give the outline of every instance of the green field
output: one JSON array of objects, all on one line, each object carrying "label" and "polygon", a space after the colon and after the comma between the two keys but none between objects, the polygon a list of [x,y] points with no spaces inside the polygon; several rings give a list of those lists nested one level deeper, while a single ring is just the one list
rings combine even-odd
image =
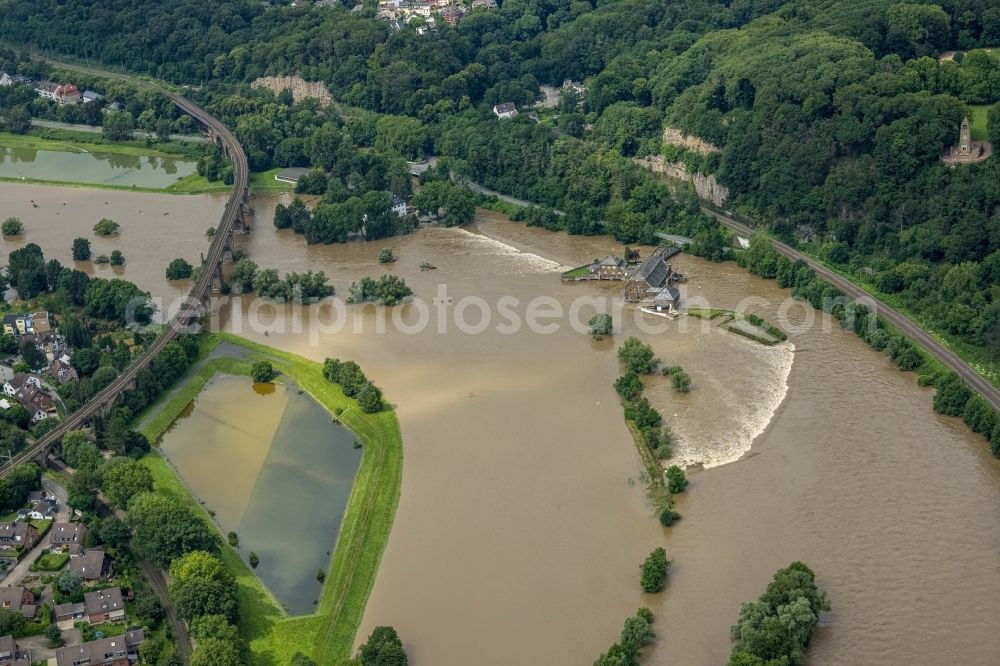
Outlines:
[{"label": "green field", "polygon": [[[316,613],[289,618],[271,594],[230,546],[222,546],[222,559],[238,581],[240,629],[252,648],[255,664],[286,665],[297,650],[307,654],[322,665],[338,664],[349,656],[388,536],[398,501],[402,469],[402,440],[395,413],[389,408],[375,414],[365,414],[338,387],[322,378],[322,365],[296,355],[259,345],[229,334],[216,334],[204,337],[203,356],[223,341],[245,348],[248,358],[216,357],[198,363],[172,391],[138,419],[142,433],[155,442],[211,377],[218,372],[248,375],[251,361],[265,359],[332,413],[338,408],[344,410],[339,419],[364,443],[364,455],[353,486]],[[196,510],[214,524],[206,510],[187,489],[164,459],[154,451],[142,459],[153,475],[155,490],[174,497]]]},{"label": "green field", "polygon": [[176,150],[164,150],[164,144],[148,146],[143,142],[137,141],[120,143],[104,142],[101,135],[63,130],[37,128],[32,130],[27,134],[16,134],[0,132],[0,147],[69,152],[97,152],[136,156],[167,157],[171,158],[188,157],[195,159],[188,150],[182,150],[179,143]]},{"label": "green field", "polygon": [[970,105],[970,109],[974,112],[970,119],[971,123],[972,139],[978,141],[984,141],[988,139],[987,121],[988,117],[988,112],[992,105]]}]

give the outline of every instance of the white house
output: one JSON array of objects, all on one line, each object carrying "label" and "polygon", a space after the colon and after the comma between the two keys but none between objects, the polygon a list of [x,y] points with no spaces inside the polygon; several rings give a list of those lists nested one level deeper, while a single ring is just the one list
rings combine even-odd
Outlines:
[{"label": "white house", "polygon": [[39,500],[26,509],[20,509],[18,512],[18,517],[23,520],[28,519],[38,520],[51,519],[56,515],[56,503],[48,500]]},{"label": "white house", "polygon": [[18,373],[4,383],[3,390],[4,394],[11,397],[15,397],[18,392],[27,385],[32,386],[37,389],[41,389],[41,381],[39,377],[22,373]]},{"label": "white house", "polygon": [[407,205],[405,200],[397,195],[392,195],[392,210],[400,217],[404,217],[407,213]]},{"label": "white house", "polygon": [[13,85],[13,79],[8,73],[4,71],[0,71],[0,85],[5,87]]},{"label": "white house", "polygon": [[496,105],[492,108],[494,113],[499,119],[509,119],[519,115],[514,104],[509,102]]}]

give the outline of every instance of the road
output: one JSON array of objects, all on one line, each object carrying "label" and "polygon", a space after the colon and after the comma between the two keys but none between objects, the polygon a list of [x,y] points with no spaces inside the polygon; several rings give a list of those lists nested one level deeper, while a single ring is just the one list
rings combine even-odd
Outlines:
[{"label": "road", "polygon": [[[234,185],[205,259],[207,269],[202,271],[197,281],[191,288],[187,305],[168,321],[162,333],[113,382],[58,425],[0,467],[0,477],[6,476],[14,466],[39,458],[44,458],[46,452],[70,430],[81,428],[117,399],[120,394],[133,386],[137,376],[167,344],[185,330],[190,321],[201,314],[195,310],[210,295],[214,271],[212,267],[221,263],[224,250],[237,216],[241,215],[241,206],[244,195],[248,194],[249,178],[246,156],[240,144],[232,133],[224,124],[195,103],[176,93],[160,89],[178,108],[215,133],[228,150],[234,169]],[[104,77],[127,81],[141,87],[156,88],[153,84],[125,75],[43,58],[48,63],[67,69]]]},{"label": "road", "polygon": [[[933,337],[916,323],[884,302],[874,297],[857,285],[790,246],[774,239],[771,243],[777,252],[794,261],[802,260],[823,279],[837,288],[846,295],[865,304],[882,318],[925,349],[943,364],[958,375],[996,409],[1000,412],[1000,390],[976,371],[955,353]],[[729,216],[704,207],[703,212],[713,217],[725,226],[748,238],[754,234],[754,230]]]},{"label": "road", "polygon": [[[41,119],[32,119],[31,126],[88,133],[101,134],[103,131],[103,127],[80,124],[73,124]],[[205,143],[209,143],[209,137],[200,135],[192,135],[170,134],[170,139],[175,141]],[[133,137],[137,139],[157,138],[156,133],[139,130],[133,131]]]}]

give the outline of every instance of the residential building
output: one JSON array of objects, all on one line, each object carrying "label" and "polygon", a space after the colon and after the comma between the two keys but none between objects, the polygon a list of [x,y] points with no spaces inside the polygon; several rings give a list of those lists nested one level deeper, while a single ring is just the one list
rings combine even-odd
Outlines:
[{"label": "residential building", "polygon": [[99,101],[105,99],[104,96],[94,91],[86,90],[81,93],[81,99],[83,103],[90,103],[95,101]]},{"label": "residential building", "polygon": [[0,666],[31,666],[30,654],[26,650],[22,650],[14,640],[11,635],[0,637]]},{"label": "residential building", "polygon": [[68,360],[62,360],[70,358],[64,355],[53,360],[48,370],[49,375],[61,383],[65,383],[72,380],[78,379],[78,374],[74,368],[69,364]]},{"label": "residential building", "polygon": [[91,624],[99,624],[105,622],[123,622],[126,618],[125,602],[122,595],[121,588],[115,587],[85,593],[84,598],[85,614]]},{"label": "residential building", "polygon": [[78,555],[84,552],[84,545],[88,532],[86,526],[80,523],[69,523],[57,522],[52,525],[50,532],[50,549],[54,552],[65,552],[71,555]]},{"label": "residential building", "polygon": [[26,508],[19,509],[17,515],[20,520],[40,520],[53,519],[57,510],[56,501],[44,499],[33,502]]},{"label": "residential building", "polygon": [[628,270],[625,260],[609,254],[607,257],[591,264],[588,268],[589,275],[597,279],[604,280],[626,280],[628,276]]},{"label": "residential building", "polygon": [[84,603],[65,603],[56,605],[53,607],[53,614],[54,620],[58,623],[67,623],[70,627],[77,620],[81,620],[86,616]]},{"label": "residential building", "polygon": [[652,299],[659,291],[663,287],[668,285],[673,276],[673,272],[670,266],[666,263],[666,259],[679,251],[675,246],[668,248],[659,248],[647,257],[630,275],[625,287],[624,294],[626,302],[638,302]]},{"label": "residential building", "polygon": [[63,84],[57,87],[53,94],[53,99],[60,104],[75,104],[81,102],[81,94],[77,87],[71,83]]},{"label": "residential building", "polygon": [[27,522],[21,521],[16,521],[12,522],[0,522],[0,548],[4,549],[31,548],[39,541],[38,533],[34,526]]},{"label": "residential building", "polygon": [[32,619],[36,616],[37,610],[36,600],[32,592],[26,588],[22,587],[0,587],[0,608],[11,611],[19,612],[26,618]]},{"label": "residential building", "polygon": [[32,422],[39,422],[58,412],[57,411],[55,404],[48,394],[31,384],[25,384],[21,389],[17,391],[13,397],[30,413]]},{"label": "residential building", "polygon": [[312,169],[301,167],[290,167],[281,170],[276,173],[274,177],[277,181],[288,183],[293,185],[297,183],[300,178],[310,173]]},{"label": "residential building", "polygon": [[139,648],[146,638],[142,629],[127,630],[125,635],[103,638],[78,645],[62,647],[56,651],[55,666],[129,666],[130,662],[138,660]]},{"label": "residential building", "polygon": [[101,548],[85,549],[84,554],[71,557],[69,564],[70,570],[80,575],[84,580],[91,581],[105,580],[111,576],[113,569],[113,561]]},{"label": "residential building", "polygon": [[11,397],[15,397],[18,391],[22,390],[26,386],[30,386],[37,389],[41,389],[41,380],[38,376],[25,373],[17,373],[10,379],[5,382],[3,388],[4,394]]},{"label": "residential building", "polygon": [[0,71],[0,86],[6,87],[14,85],[14,79],[8,73],[4,71]]},{"label": "residential building", "polygon": [[40,314],[44,315],[44,330],[48,331],[49,327],[48,312],[44,313],[11,313],[4,315],[2,322],[3,326],[3,332],[9,334],[19,337],[26,334],[33,334],[37,332],[35,328],[35,318]]},{"label": "residential building", "polygon": [[518,115],[515,104],[509,102],[496,105],[492,108],[494,113],[499,119],[507,119],[512,118]]},{"label": "residential building", "polygon": [[407,205],[405,200],[397,195],[392,195],[392,210],[400,217],[404,217],[407,213]]},{"label": "residential building", "polygon": [[47,81],[41,81],[36,84],[34,90],[37,95],[43,98],[51,100],[55,100],[55,92],[59,85],[55,83]]},{"label": "residential building", "polygon": [[457,26],[464,14],[464,13],[460,6],[447,6],[441,10],[440,14],[443,20],[450,26]]}]

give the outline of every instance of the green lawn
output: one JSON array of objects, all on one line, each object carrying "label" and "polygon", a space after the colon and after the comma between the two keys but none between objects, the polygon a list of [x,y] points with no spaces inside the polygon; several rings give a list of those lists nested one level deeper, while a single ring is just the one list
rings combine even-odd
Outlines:
[{"label": "green lawn", "polygon": [[262,190],[282,190],[293,191],[295,185],[275,180],[274,176],[283,169],[279,168],[275,168],[260,172],[250,172],[250,183],[251,191]]},{"label": "green lawn", "polygon": [[582,266],[574,268],[561,274],[562,279],[574,280],[579,278],[588,276],[590,263]]},{"label": "green lawn", "polygon": [[[322,665],[338,664],[349,655],[387,539],[398,502],[402,469],[402,439],[395,414],[390,408],[376,414],[366,414],[336,386],[322,377],[322,365],[296,355],[259,345],[229,334],[206,335],[205,350],[222,340],[246,348],[251,360],[264,359],[331,412],[338,408],[344,410],[338,419],[364,443],[364,454],[354,483],[322,593],[315,614],[290,618],[233,549],[223,545],[223,560],[239,584],[240,627],[252,648],[255,664],[287,664],[296,651],[303,651]],[[196,366],[173,392],[139,420],[142,432],[155,442],[214,373],[249,374],[250,359],[213,358]],[[156,490],[179,499],[209,518],[206,509],[195,499],[162,457],[154,452],[142,459],[153,475]]]},{"label": "green lawn", "polygon": [[993,105],[969,105],[974,114],[970,117],[971,124],[972,138],[977,141],[984,141],[988,139],[987,122],[989,109]]},{"label": "green lawn", "polygon": [[60,554],[44,553],[37,558],[30,568],[33,571],[44,571],[51,572],[58,571],[67,564],[70,558],[69,554]]}]

